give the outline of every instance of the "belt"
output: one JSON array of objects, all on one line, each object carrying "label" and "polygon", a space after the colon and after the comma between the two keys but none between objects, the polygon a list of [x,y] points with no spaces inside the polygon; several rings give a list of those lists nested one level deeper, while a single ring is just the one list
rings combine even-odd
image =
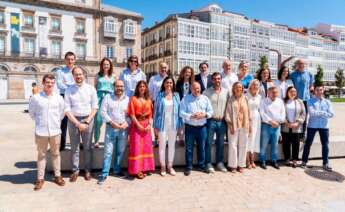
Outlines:
[{"label": "belt", "polygon": [[197,128],[201,128],[205,127],[205,125],[199,126],[192,126],[194,125],[185,124],[186,127]]},{"label": "belt", "polygon": [[210,119],[218,122],[224,121],[226,119],[222,118],[213,118],[213,117]]}]

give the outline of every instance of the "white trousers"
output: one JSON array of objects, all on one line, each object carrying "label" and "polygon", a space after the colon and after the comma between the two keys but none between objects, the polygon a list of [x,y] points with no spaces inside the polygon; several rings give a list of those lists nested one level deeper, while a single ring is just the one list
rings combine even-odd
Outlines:
[{"label": "white trousers", "polygon": [[247,166],[246,165],[247,141],[248,143],[248,131],[242,128],[241,129],[237,129],[234,134],[231,134],[229,129],[228,132],[229,137],[228,140],[228,166],[232,168],[243,167]]},{"label": "white trousers", "polygon": [[171,130],[165,130],[161,132],[158,133],[159,147],[159,154],[160,164],[161,166],[165,166],[166,164],[166,145],[168,140],[168,166],[171,167],[172,167],[174,159],[175,151],[176,136],[176,132],[177,131],[169,129]]}]

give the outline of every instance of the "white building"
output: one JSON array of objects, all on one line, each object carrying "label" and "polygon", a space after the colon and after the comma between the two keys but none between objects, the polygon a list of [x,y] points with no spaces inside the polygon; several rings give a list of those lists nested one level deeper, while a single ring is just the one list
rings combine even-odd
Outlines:
[{"label": "white building", "polygon": [[[89,82],[93,82],[93,76],[99,71],[99,61],[106,56],[113,59],[115,75],[125,67],[126,58],[133,54],[140,56],[140,25],[143,17],[139,14],[107,5],[102,5],[99,0],[29,0],[25,3],[19,0],[0,0],[0,86],[1,92],[0,99],[27,99],[31,94],[31,84],[35,82],[40,85],[42,76],[48,72],[53,72],[64,63],[63,58],[67,50],[75,53],[77,57],[77,64],[82,66],[87,73]],[[111,20],[115,20],[113,27],[111,25]]]},{"label": "white building", "polygon": [[[142,46],[142,52],[144,60],[144,70],[149,73],[157,72],[158,63],[161,61],[169,61],[171,69],[177,75],[184,65],[192,66],[198,73],[198,64],[203,61],[208,61],[211,72],[220,71],[222,63],[225,59],[230,58],[233,62],[233,68],[236,72],[239,61],[244,60],[250,62],[250,70],[253,74],[258,70],[260,57],[267,56],[273,79],[277,76],[278,60],[277,50],[281,55],[282,61],[292,56],[296,57],[287,63],[291,68],[297,58],[304,58],[308,64],[307,69],[316,74],[318,64],[324,68],[325,74],[324,80],[329,81],[334,81],[334,73],[339,68],[344,68],[345,50],[345,26],[341,26],[321,24],[317,25],[314,29],[294,29],[284,25],[257,20],[250,20],[246,16],[239,14],[225,11],[215,3],[204,8],[186,13],[174,14],[169,16],[163,21],[150,28],[144,30],[142,34],[142,40],[148,44]],[[173,51],[172,57],[166,58],[166,56],[158,54],[161,50],[159,46],[163,46],[164,40],[156,41],[155,36],[159,34],[158,30],[172,24],[175,30],[174,34]]]}]

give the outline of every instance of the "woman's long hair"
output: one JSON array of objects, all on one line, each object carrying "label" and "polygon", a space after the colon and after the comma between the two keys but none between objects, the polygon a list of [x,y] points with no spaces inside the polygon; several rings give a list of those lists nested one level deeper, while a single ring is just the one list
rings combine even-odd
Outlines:
[{"label": "woman's long hair", "polygon": [[149,93],[149,91],[148,86],[146,81],[142,80],[138,82],[135,89],[134,96],[136,96],[138,98],[140,97],[139,88],[142,84],[144,84],[146,88],[144,95],[145,100],[146,99],[149,99],[150,98]]},{"label": "woman's long hair", "polygon": [[184,77],[185,73],[189,68],[191,71],[191,76],[189,82],[190,84],[194,82],[195,78],[194,71],[192,67],[188,66],[184,66],[181,71],[180,73],[177,81],[180,82],[184,82]]},{"label": "woman's long hair", "polygon": [[174,78],[171,76],[167,76],[163,81],[161,86],[161,90],[159,91],[164,92],[165,92],[165,88],[164,85],[167,80],[171,79],[173,83],[172,92],[174,93],[176,89]]},{"label": "woman's long hair", "polygon": [[113,65],[112,61],[108,58],[107,59],[106,57],[102,59],[100,65],[100,69],[98,73],[98,76],[102,77],[104,76],[104,72],[103,65],[105,61],[108,61],[110,64],[110,69],[108,70],[108,74],[106,75],[111,76],[112,76],[113,70]]}]

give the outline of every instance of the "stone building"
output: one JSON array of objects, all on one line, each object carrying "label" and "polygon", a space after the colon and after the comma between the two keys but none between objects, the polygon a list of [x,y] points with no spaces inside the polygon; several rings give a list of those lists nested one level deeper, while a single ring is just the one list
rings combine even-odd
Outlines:
[{"label": "stone building", "polygon": [[141,57],[140,42],[140,30],[142,18],[140,14],[104,4],[97,0],[0,0],[0,99],[28,99],[31,94],[31,84],[35,82],[39,84],[44,73],[53,72],[65,63],[63,59],[65,52],[72,51],[77,54],[77,64],[83,67],[87,74],[89,82],[93,83],[93,79],[99,68],[99,62],[104,57],[109,57],[114,63],[114,71],[117,76],[125,66],[126,60],[132,53]]}]

